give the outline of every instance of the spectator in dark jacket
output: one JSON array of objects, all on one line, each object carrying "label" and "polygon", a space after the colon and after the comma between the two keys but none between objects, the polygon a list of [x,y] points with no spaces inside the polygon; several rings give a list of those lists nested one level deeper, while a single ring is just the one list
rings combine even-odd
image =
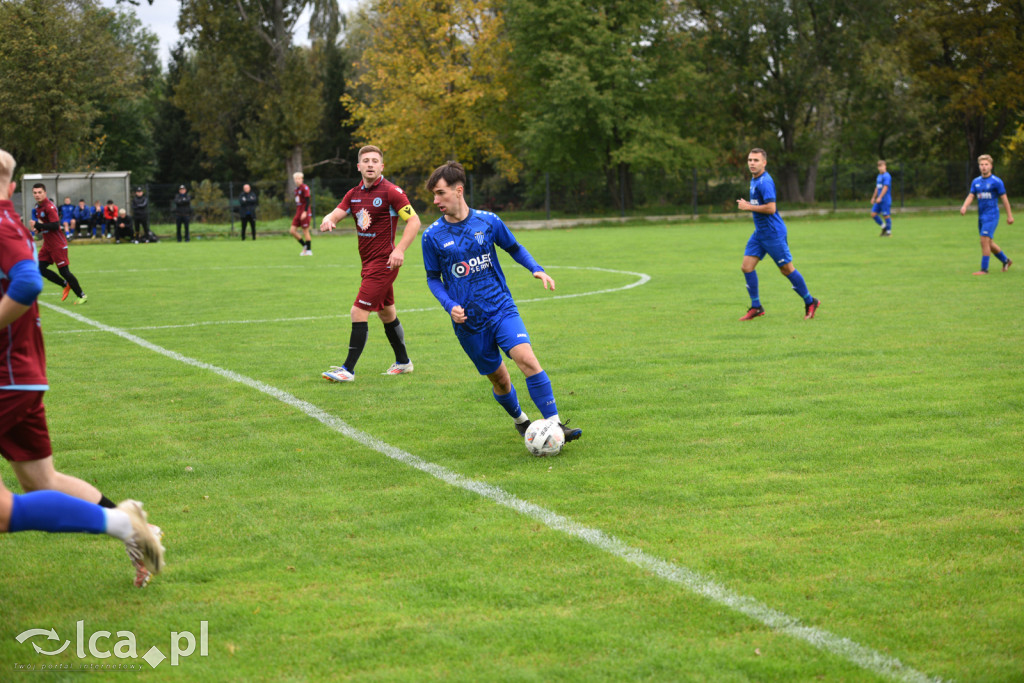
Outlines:
[{"label": "spectator in dark jacket", "polygon": [[134,222],[134,240],[137,242],[142,240],[148,236],[150,231],[149,225],[148,200],[143,187],[139,186],[135,188],[135,194],[132,200],[132,218]]},{"label": "spectator in dark jacket", "polygon": [[182,226],[184,226],[184,241],[189,243],[189,226],[192,215],[191,203],[192,199],[188,193],[185,184],[179,187],[178,193],[174,198],[174,208],[176,219],[176,234],[178,243],[182,241]]},{"label": "spectator in dark jacket", "polygon": [[243,242],[245,239],[247,222],[251,227],[252,239],[256,240],[256,232],[255,215],[258,204],[258,197],[252,190],[250,184],[243,184],[243,192],[239,199],[240,214],[241,220],[241,237]]},{"label": "spectator in dark jacket", "polygon": [[60,217],[61,229],[64,231],[66,239],[72,237],[75,225],[74,220],[74,206],[71,201],[70,197],[65,197],[62,204],[58,209]]},{"label": "spectator in dark jacket", "polygon": [[75,231],[75,237],[81,237],[89,234],[93,211],[86,203],[84,199],[79,199],[78,206],[74,209]]},{"label": "spectator in dark jacket", "polygon": [[104,209],[102,203],[97,199],[93,208],[93,212],[90,220],[91,238],[95,238],[99,229],[101,236],[105,233],[105,228]]},{"label": "spectator in dark jacket", "polygon": [[133,221],[132,217],[128,216],[125,209],[121,208],[115,223],[115,243],[120,244],[122,240],[129,241],[133,236]]}]

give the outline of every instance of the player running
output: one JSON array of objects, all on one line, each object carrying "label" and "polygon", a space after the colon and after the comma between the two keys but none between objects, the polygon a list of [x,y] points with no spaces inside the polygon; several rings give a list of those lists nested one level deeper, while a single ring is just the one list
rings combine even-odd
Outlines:
[{"label": "player running", "polygon": [[480,374],[491,380],[493,397],[511,416],[520,435],[524,435],[531,421],[521,409],[511,377],[501,357],[501,351],[512,359],[524,374],[530,397],[544,418],[556,420],[562,428],[566,442],[581,438],[582,429],[565,427],[559,417],[551,383],[533,351],[528,333],[509,290],[497,257],[495,246],[499,246],[543,283],[545,289],[555,290],[555,282],[518,242],[500,218],[493,213],[471,209],[465,201],[464,190],[467,181],[464,168],[458,162],[450,161],[435,170],[426,183],[442,216],[423,232],[422,249],[428,284],[432,292],[451,317],[456,337]]},{"label": "player running", "polygon": [[45,372],[45,353],[36,298],[44,286],[36,262],[34,241],[16,213],[10,199],[16,186],[12,179],[16,163],[9,153],[0,149],[0,332],[0,355],[7,360],[0,369],[0,453],[12,466],[25,494],[13,495],[0,480],[0,532],[29,531],[105,533],[123,541],[136,570],[135,586],[145,586],[152,574],[160,573],[164,563],[164,550],[159,541],[160,530],[148,524],[140,503],[129,499],[116,506],[91,484],[55,470],[43,399],[48,384]]},{"label": "player running", "polygon": [[[36,221],[32,228],[43,234],[43,246],[38,255],[39,269],[43,277],[63,288],[61,300],[66,300],[70,291],[74,291],[77,298],[74,304],[85,304],[88,297],[84,294],[79,282],[69,269],[68,242],[61,225],[57,208],[47,196],[46,188],[43,183],[35,183],[32,192],[36,203]],[[57,265],[59,275],[49,270],[49,265]]]},{"label": "player running", "polygon": [[1002,201],[1006,211],[1008,225],[1012,225],[1014,221],[1010,205],[1003,181],[992,173],[993,161],[990,155],[985,154],[978,157],[978,163],[981,175],[972,181],[970,191],[960,209],[961,216],[965,214],[976,195],[978,199],[978,224],[982,254],[981,269],[972,275],[988,275],[990,256],[993,252],[1002,263],[1002,271],[1007,272],[1013,262],[993,240],[1000,216],[998,199]]},{"label": "player running", "polygon": [[782,274],[788,278],[797,294],[805,301],[805,320],[814,318],[821,302],[810,294],[802,275],[794,268],[788,245],[787,228],[776,208],[776,192],[773,178],[766,172],[767,154],[763,149],[753,148],[748,155],[748,167],[752,176],[750,184],[750,200],[737,199],[737,208],[742,211],[751,211],[755,226],[755,231],[747,242],[742,267],[752,305],[740,320],[748,321],[766,314],[760,302],[758,290],[758,279],[755,269],[766,253],[772,258]]},{"label": "player running", "polygon": [[[310,231],[311,213],[311,192],[309,186],[304,183],[304,174],[296,171],[293,175],[293,180],[296,186],[294,193],[296,211],[290,229],[290,233],[303,247],[300,256],[312,256]],[[302,232],[302,237],[298,236],[300,228]]]},{"label": "player running", "polygon": [[[332,231],[346,215],[352,215],[356,225],[359,251],[362,264],[360,288],[350,311],[352,324],[348,354],[342,366],[333,366],[322,374],[322,378],[336,382],[350,382],[354,380],[354,369],[367,341],[369,313],[376,311],[395,354],[395,362],[383,374],[398,375],[412,372],[414,367],[407,353],[403,328],[397,316],[393,287],[406,252],[422,225],[403,190],[383,177],[383,153],[378,147],[370,145],[359,149],[357,165],[363,181],[347,192],[340,204],[322,221],[320,231]],[[406,222],[399,245],[394,244],[399,217]]]}]

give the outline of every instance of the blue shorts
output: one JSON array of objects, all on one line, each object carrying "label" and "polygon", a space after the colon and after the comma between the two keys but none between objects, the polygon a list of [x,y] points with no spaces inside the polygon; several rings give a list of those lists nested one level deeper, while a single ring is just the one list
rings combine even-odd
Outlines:
[{"label": "blue shorts", "polygon": [[979,235],[991,238],[993,237],[999,222],[999,215],[997,214],[994,216],[983,216],[979,215],[978,225],[979,229]]},{"label": "blue shorts", "polygon": [[481,375],[488,375],[498,370],[502,363],[501,355],[499,349],[507,355],[512,348],[523,343],[530,344],[530,339],[522,318],[517,315],[509,315],[499,320],[490,322],[484,330],[473,334],[456,334],[464,350],[474,364]]},{"label": "blue shorts", "polygon": [[779,239],[760,239],[755,231],[748,241],[744,254],[746,256],[752,256],[759,259],[763,259],[766,253],[770,255],[775,265],[781,267],[791,262],[792,258],[788,246],[788,242],[786,237]]},{"label": "blue shorts", "polygon": [[891,200],[875,203],[872,207],[872,213],[873,213],[885,216],[891,216]]}]

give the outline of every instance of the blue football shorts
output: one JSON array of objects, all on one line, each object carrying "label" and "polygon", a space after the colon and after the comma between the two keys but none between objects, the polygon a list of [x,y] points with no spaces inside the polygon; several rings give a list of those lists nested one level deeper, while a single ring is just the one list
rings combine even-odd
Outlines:
[{"label": "blue football shorts", "polygon": [[792,257],[789,250],[787,238],[777,239],[763,239],[759,238],[755,230],[748,241],[744,254],[746,256],[752,256],[759,259],[763,259],[766,254],[770,255],[775,265],[780,267],[792,262]]},{"label": "blue football shorts", "polygon": [[872,213],[878,214],[884,216],[891,216],[891,200],[875,203],[872,207]]},{"label": "blue football shorts", "polygon": [[991,238],[993,237],[999,222],[999,215],[998,213],[994,215],[979,215],[978,223],[979,231],[979,235]]},{"label": "blue football shorts", "polygon": [[480,375],[488,375],[498,370],[502,363],[501,355],[499,349],[507,355],[511,349],[518,345],[531,342],[523,320],[519,315],[510,315],[496,321],[491,321],[482,331],[472,334],[457,334],[458,338],[464,350],[476,367]]}]

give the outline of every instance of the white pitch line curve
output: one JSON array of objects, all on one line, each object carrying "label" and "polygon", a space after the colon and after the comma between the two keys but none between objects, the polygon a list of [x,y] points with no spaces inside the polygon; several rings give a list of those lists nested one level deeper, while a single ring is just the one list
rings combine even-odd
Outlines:
[{"label": "white pitch line curve", "polygon": [[[349,318],[349,313],[336,315],[295,317],[272,319],[247,319],[197,322],[193,323],[128,327],[119,329],[135,331],[192,328],[208,326],[231,325],[268,324]],[[516,303],[529,303],[582,297],[628,290],[646,284],[651,278],[648,274],[594,267],[548,266],[548,267],[578,270],[589,270],[635,276],[637,280],[624,286],[578,293],[523,299],[518,299]],[[47,335],[93,333],[102,331],[94,328],[51,331]],[[402,314],[437,311],[439,307],[399,309],[397,313]]]},{"label": "white pitch line curve", "polygon": [[786,634],[843,659],[865,670],[897,681],[918,683],[942,681],[903,664],[899,660],[821,628],[806,625],[754,598],[740,594],[695,571],[652,555],[596,528],[586,526],[572,519],[520,498],[496,486],[478,481],[404,451],[350,425],[340,418],[294,395],[250,377],[183,355],[152,343],[125,330],[107,325],[49,303],[41,302],[42,306],[82,323],[112,334],[175,361],[216,374],[230,381],[242,384],[293,407],[338,433],[393,460],[414,468],[450,485],[478,495],[539,522],[551,529],[578,539],[668,581],[757,621],[778,632]]}]

